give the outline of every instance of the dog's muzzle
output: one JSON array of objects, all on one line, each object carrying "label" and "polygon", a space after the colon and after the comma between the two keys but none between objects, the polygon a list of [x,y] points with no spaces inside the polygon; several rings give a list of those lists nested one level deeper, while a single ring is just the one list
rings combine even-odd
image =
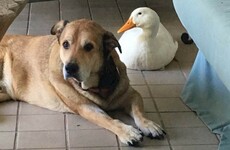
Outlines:
[{"label": "dog's muzzle", "polygon": [[81,80],[78,73],[79,70],[79,66],[75,63],[69,63],[63,66],[63,71],[64,79],[66,80],[68,78],[74,78],[78,81],[80,82]]}]

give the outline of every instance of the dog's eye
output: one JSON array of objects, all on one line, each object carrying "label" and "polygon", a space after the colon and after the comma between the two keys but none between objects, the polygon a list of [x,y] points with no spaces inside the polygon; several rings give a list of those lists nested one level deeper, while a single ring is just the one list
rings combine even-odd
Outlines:
[{"label": "dog's eye", "polygon": [[94,48],[93,44],[92,43],[88,43],[84,45],[84,49],[89,52],[90,51]]},{"label": "dog's eye", "polygon": [[68,41],[64,41],[63,44],[63,48],[65,49],[69,49],[70,45]]}]

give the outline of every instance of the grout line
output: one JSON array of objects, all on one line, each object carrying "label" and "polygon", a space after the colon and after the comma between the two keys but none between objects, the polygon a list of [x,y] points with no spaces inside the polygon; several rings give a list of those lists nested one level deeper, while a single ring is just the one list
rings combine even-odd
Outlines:
[{"label": "grout line", "polygon": [[149,6],[148,6],[146,0],[144,0],[145,6],[147,7],[151,7]]},{"label": "grout line", "polygon": [[117,143],[118,149],[119,150],[121,150],[121,147],[118,136],[116,135],[115,135]]},{"label": "grout line", "polygon": [[[165,129],[166,131],[166,126],[165,126],[159,110],[156,103],[154,96],[153,96],[148,83],[147,82],[144,75],[143,71],[141,71],[141,73],[144,78],[145,83],[150,94],[150,98],[151,97],[153,102],[156,109],[156,112],[160,120],[160,122],[162,126],[162,127],[166,133]],[[167,141],[168,141],[169,146],[170,150],[172,150],[172,146],[169,139],[169,135],[167,133],[165,136]]]},{"label": "grout line", "polygon": [[62,12],[61,9],[62,11],[61,4],[61,0],[58,0],[58,4],[59,14],[59,20],[62,20]]},{"label": "grout line", "polygon": [[15,133],[14,143],[13,148],[15,150],[17,145],[18,131],[18,124],[19,116],[20,102],[16,102],[18,103],[17,108],[16,122]]},{"label": "grout line", "polygon": [[29,31],[30,25],[31,16],[32,4],[31,3],[27,4],[29,5],[28,15],[27,22],[27,26],[26,35],[29,35]]},{"label": "grout line", "polygon": [[121,12],[121,8],[120,8],[117,0],[115,0],[115,2],[117,6],[119,12],[122,20],[124,24],[125,20],[124,22],[124,17],[123,17]]},{"label": "grout line", "polygon": [[87,0],[88,9],[91,20],[93,20],[92,11],[90,7],[90,5],[89,0]]},{"label": "grout line", "polygon": [[[49,113],[51,114],[47,113],[43,113],[45,114],[39,113],[34,113],[28,114],[30,113],[24,114],[22,113],[19,115],[24,116],[57,116],[62,114],[54,113]],[[13,115],[0,115],[1,116],[15,116]]]},{"label": "grout line", "polygon": [[65,142],[66,150],[69,150],[68,144],[69,146],[68,136],[67,127],[66,116],[67,118],[66,113],[64,113],[64,126],[65,138]]}]

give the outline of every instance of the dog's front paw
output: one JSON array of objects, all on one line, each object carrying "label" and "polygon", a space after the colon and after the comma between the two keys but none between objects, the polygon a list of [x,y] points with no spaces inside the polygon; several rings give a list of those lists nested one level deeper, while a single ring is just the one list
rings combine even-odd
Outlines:
[{"label": "dog's front paw", "polygon": [[123,128],[123,129],[119,135],[118,133],[118,136],[121,142],[130,146],[138,146],[139,144],[139,142],[143,141],[143,133],[139,130],[131,126],[127,125],[126,124]]},{"label": "dog's front paw", "polygon": [[144,122],[139,125],[138,124],[139,129],[143,132],[144,135],[152,139],[157,139],[161,140],[165,138],[164,137],[166,134],[166,132],[157,124],[150,120],[145,120]]}]

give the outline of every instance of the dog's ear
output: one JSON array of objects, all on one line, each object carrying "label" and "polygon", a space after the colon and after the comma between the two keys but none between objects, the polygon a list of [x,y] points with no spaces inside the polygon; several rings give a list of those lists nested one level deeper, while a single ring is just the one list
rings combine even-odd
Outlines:
[{"label": "dog's ear", "polygon": [[121,53],[121,47],[119,43],[115,37],[111,32],[106,31],[103,36],[103,48],[104,58],[104,62],[100,71],[99,76],[99,84],[98,84],[101,89],[108,89],[108,91],[107,93],[103,93],[100,95],[104,98],[105,98],[113,92],[117,86],[118,83],[120,78],[117,67],[113,59],[113,57],[111,57],[111,52],[117,47]]},{"label": "dog's ear", "polygon": [[62,32],[65,27],[65,26],[70,22],[66,20],[62,20],[58,22],[51,28],[51,31],[50,31],[52,35],[55,35],[59,38]]},{"label": "dog's ear", "polygon": [[111,32],[106,31],[106,32],[103,37],[103,43],[104,51],[108,51],[106,52],[109,53],[117,47],[118,48],[120,53],[122,53],[121,47],[118,41],[115,37]]}]

